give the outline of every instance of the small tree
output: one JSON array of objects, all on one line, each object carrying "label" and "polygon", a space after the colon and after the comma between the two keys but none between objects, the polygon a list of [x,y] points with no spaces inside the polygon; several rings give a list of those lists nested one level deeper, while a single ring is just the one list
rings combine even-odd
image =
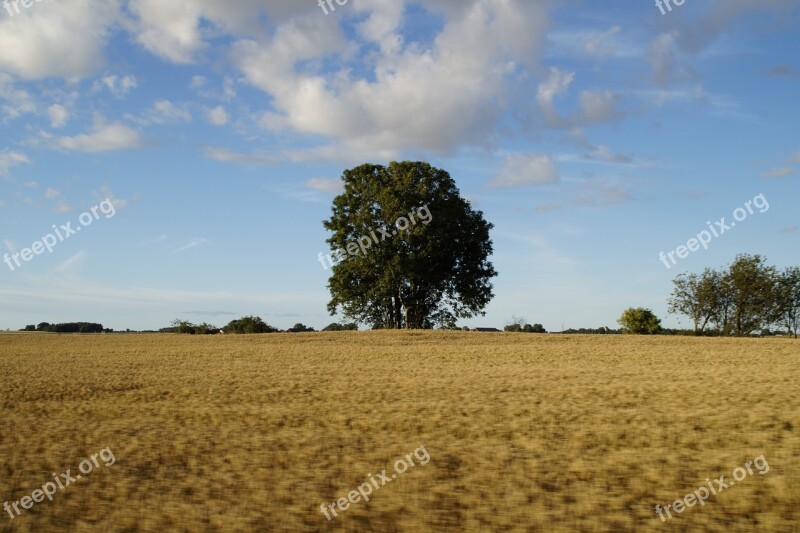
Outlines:
[{"label": "small tree", "polygon": [[719,309],[720,275],[716,272],[707,268],[701,275],[693,274],[681,274],[673,280],[674,288],[671,296],[668,302],[670,314],[682,314],[688,316],[693,322],[695,335],[702,333],[710,322],[714,320]]},{"label": "small tree", "polygon": [[776,289],[777,321],[781,326],[786,327],[790,335],[793,334],[795,339],[797,338],[797,332],[800,325],[800,267],[790,267],[780,274]]},{"label": "small tree", "polygon": [[661,322],[650,309],[640,308],[628,308],[622,314],[618,322],[626,333],[639,334],[647,335],[648,334],[658,334],[661,330]]}]

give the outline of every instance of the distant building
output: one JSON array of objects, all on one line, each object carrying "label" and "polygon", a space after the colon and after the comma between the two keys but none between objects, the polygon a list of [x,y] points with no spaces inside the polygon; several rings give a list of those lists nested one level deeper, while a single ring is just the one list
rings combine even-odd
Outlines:
[{"label": "distant building", "polygon": [[500,330],[496,328],[474,328],[470,331],[481,332],[500,332]]}]

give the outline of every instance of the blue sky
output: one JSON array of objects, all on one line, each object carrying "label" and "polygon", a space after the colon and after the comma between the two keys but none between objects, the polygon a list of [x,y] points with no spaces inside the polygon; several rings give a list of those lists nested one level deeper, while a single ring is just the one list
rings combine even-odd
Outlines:
[{"label": "blue sky", "polygon": [[[550,329],[614,326],[624,307],[650,306],[668,326],[689,325],[665,313],[672,280],[678,273],[726,265],[739,253],[761,253],[779,267],[799,264],[800,141],[798,123],[800,9],[790,0],[688,0],[664,14],[650,1],[402,0],[349,1],[327,14],[312,0],[166,1],[62,0],[0,10],[0,249],[11,262],[0,264],[0,328],[17,329],[35,322],[95,321],[116,329],[162,328],[176,317],[220,324],[251,313],[282,329],[301,321],[318,329],[339,318],[326,314],[328,274],[316,259],[327,250],[323,226],[343,170],[365,162],[385,164],[393,160],[425,160],[450,172],[464,195],[494,224],[495,297],[482,316],[459,325],[500,327],[516,316]],[[762,194],[755,210],[704,248],[686,253],[669,270],[659,259],[725,216],[729,225],[735,210]],[[80,215],[108,198],[114,210],[39,255],[12,258],[68,221],[75,229]]]}]

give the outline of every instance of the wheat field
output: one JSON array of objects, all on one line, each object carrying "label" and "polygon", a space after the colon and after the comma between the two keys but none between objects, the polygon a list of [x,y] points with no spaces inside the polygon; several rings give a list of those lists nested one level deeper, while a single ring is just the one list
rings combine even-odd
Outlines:
[{"label": "wheat field", "polygon": [[[114,464],[97,466],[91,473],[19,514],[3,511],[0,531],[26,532],[245,531],[720,531],[800,531],[800,343],[789,339],[734,339],[425,332],[347,332],[237,336],[0,334],[0,501],[16,502],[70,468],[74,477],[81,461],[105,448],[113,452]],[[753,474],[663,523],[654,509],[672,502],[763,454],[770,470]],[[383,469],[393,473],[395,462],[423,445],[430,461],[416,465],[328,521],[320,506],[336,502]]]}]

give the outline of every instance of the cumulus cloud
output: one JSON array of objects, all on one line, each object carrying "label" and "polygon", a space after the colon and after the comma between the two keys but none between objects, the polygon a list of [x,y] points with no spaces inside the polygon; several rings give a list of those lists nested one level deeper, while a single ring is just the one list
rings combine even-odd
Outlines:
[{"label": "cumulus cloud", "polygon": [[93,153],[98,152],[108,152],[138,148],[143,145],[139,133],[133,129],[120,123],[107,123],[102,120],[96,120],[91,133],[57,138],[56,142],[59,147],[69,150]]},{"label": "cumulus cloud", "polygon": [[68,213],[72,211],[72,207],[64,200],[61,192],[51,186],[45,191],[44,196],[46,200],[53,204],[52,212],[61,213]]},{"label": "cumulus cloud", "polygon": [[506,157],[502,169],[489,185],[493,187],[514,187],[518,186],[556,183],[560,181],[560,176],[549,155],[545,154],[525,153],[527,154],[513,154]]},{"label": "cumulus cloud", "polygon": [[7,149],[0,151],[0,176],[8,179],[10,175],[9,172],[12,167],[24,164],[29,164],[31,161],[26,155],[19,152],[11,151]]},{"label": "cumulus cloud", "polygon": [[207,115],[208,121],[212,124],[216,126],[222,126],[228,123],[229,117],[227,112],[224,107],[218,105],[217,107],[207,110]]},{"label": "cumulus cloud", "polygon": [[318,135],[343,144],[345,149],[366,153],[376,150],[422,149],[435,152],[449,152],[464,144],[481,144],[492,134],[501,112],[497,100],[508,92],[509,77],[522,65],[529,65],[538,58],[548,15],[541,4],[514,0],[477,0],[463,5],[437,3],[446,13],[443,29],[427,47],[417,43],[406,45],[401,37],[402,11],[395,6],[396,2],[380,1],[364,5],[363,10],[369,14],[358,29],[361,36],[380,48],[382,54],[371,57],[370,72],[359,76],[351,69],[342,69],[335,72],[309,71],[308,61],[325,56],[337,57],[347,52],[351,45],[330,17],[304,17],[291,20],[280,26],[270,40],[241,40],[234,45],[232,55],[248,82],[272,96],[273,108],[268,115],[269,126],[306,134]]},{"label": "cumulus cloud", "polygon": [[160,124],[187,123],[192,121],[192,116],[185,105],[175,104],[168,100],[158,100],[146,114],[143,122],[149,124]]},{"label": "cumulus cloud", "polygon": [[69,111],[63,106],[59,104],[54,104],[48,107],[48,113],[50,120],[52,128],[58,128],[63,127],[66,123],[69,117]]},{"label": "cumulus cloud", "polygon": [[35,101],[27,91],[18,88],[15,83],[13,76],[7,73],[0,72],[0,97],[2,116],[7,118],[14,119],[24,114],[36,112],[37,107]]},{"label": "cumulus cloud", "polygon": [[104,63],[103,50],[112,26],[119,20],[119,0],[74,0],[69,2],[49,2],[45,5],[38,5],[17,15],[0,19],[0,69],[24,79],[41,79],[49,77],[84,77],[90,75]]},{"label": "cumulus cloud", "polygon": [[111,74],[107,74],[94,82],[92,86],[93,92],[98,92],[104,89],[108,91],[115,96],[120,97],[124,96],[133,89],[138,86],[138,82],[135,76],[131,75],[119,76]]}]

